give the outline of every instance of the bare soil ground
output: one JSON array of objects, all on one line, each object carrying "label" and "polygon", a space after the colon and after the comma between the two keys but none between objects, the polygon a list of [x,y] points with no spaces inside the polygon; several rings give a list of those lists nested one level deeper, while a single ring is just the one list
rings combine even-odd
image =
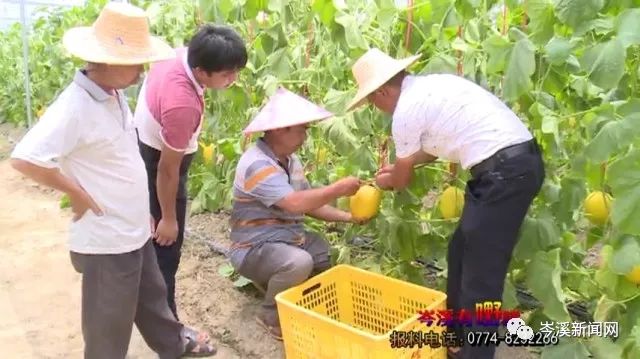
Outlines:
[{"label": "bare soil ground", "polygon": [[[0,279],[0,358],[14,359],[49,358],[82,358],[83,343],[80,322],[80,277],[71,266],[67,249],[67,230],[70,212],[59,208],[60,194],[42,188],[23,178],[10,167],[6,159],[14,143],[23,132],[4,125],[0,126]],[[223,245],[227,240],[227,224],[225,215],[204,214],[189,218],[182,263],[179,270],[177,287],[179,312],[184,322],[209,331],[219,347],[217,358],[257,358],[278,359],[284,357],[281,343],[270,338],[254,320],[260,301],[260,294],[251,285],[241,289],[234,287],[231,280],[218,274],[218,269],[227,262],[225,257],[212,251],[206,242],[211,240]],[[128,357],[134,359],[156,358],[134,329]],[[496,358],[522,359],[534,357],[523,350],[509,350],[501,348]]]}]

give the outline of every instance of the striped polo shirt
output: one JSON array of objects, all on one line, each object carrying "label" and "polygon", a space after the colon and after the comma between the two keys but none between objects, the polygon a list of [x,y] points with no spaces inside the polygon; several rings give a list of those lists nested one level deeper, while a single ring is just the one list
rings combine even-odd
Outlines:
[{"label": "striped polo shirt", "polygon": [[[266,242],[285,242],[294,243],[304,232],[303,223],[304,215],[288,213],[274,205],[292,192],[308,189],[310,186],[305,176],[302,164],[297,156],[293,154],[288,157],[288,164],[280,164],[277,158],[263,139],[258,139],[256,143],[241,156],[237,165],[233,187],[234,201],[231,216],[231,222],[261,219],[280,219],[297,221],[297,223],[285,224],[268,224],[252,227],[242,227],[231,230],[231,240],[235,243],[251,243],[255,245]],[[230,255],[232,264],[237,268],[241,265],[249,248],[239,248],[231,251]]]}]

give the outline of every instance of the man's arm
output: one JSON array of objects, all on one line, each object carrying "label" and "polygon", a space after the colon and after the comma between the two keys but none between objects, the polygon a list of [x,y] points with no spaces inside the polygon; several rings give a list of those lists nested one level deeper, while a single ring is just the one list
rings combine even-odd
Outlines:
[{"label": "man's arm", "polygon": [[160,134],[162,139],[161,153],[158,165],[156,183],[158,201],[161,209],[162,216],[157,226],[155,235],[157,243],[161,245],[171,245],[178,237],[178,227],[176,209],[176,199],[179,182],[179,172],[183,156],[195,129],[201,119],[199,110],[190,105],[185,105],[182,98],[177,98],[167,105],[161,114],[162,120],[162,129]]},{"label": "man's arm", "polygon": [[391,186],[396,190],[402,190],[409,186],[413,177],[414,167],[419,164],[427,163],[435,161],[437,158],[422,151],[418,151],[411,156],[406,158],[398,158],[393,167],[391,174]]},{"label": "man's arm", "polygon": [[359,180],[354,177],[349,177],[338,181],[328,186],[300,191],[293,191],[274,204],[288,212],[296,214],[306,214],[317,210],[334,200],[340,197],[354,194],[359,189]]},{"label": "man's arm", "polygon": [[409,186],[412,180],[414,167],[419,164],[429,163],[435,161],[437,158],[420,150],[409,157],[402,158],[398,158],[395,163],[391,166],[389,170],[379,172],[376,181],[382,188],[392,188],[395,190],[402,190]]},{"label": "man's arm", "polygon": [[70,200],[74,214],[74,220],[80,218],[86,211],[90,209],[97,215],[102,215],[102,211],[90,196],[74,181],[62,174],[58,168],[48,168],[42,167],[21,159],[13,158],[10,163],[13,168],[27,177],[42,185],[52,188],[67,194]]},{"label": "man's arm", "polygon": [[352,217],[350,213],[339,209],[329,205],[326,205],[314,210],[307,213],[310,217],[329,222],[352,222]]},{"label": "man's arm", "polygon": [[157,239],[159,244],[164,244],[169,245],[176,240],[178,233],[178,227],[176,209],[176,198],[178,190],[179,180],[179,173],[180,167],[184,153],[174,150],[163,144],[159,161],[158,166],[156,184],[158,201],[161,208],[162,217],[157,229]]},{"label": "man's arm", "polygon": [[58,168],[48,168],[42,167],[21,159],[12,158],[10,163],[13,168],[22,174],[40,184],[57,190],[70,195],[78,192],[82,190],[78,184],[62,174]]},{"label": "man's arm", "polygon": [[78,120],[77,111],[72,104],[56,102],[54,111],[47,111],[17,144],[12,153],[10,163],[14,169],[35,182],[62,192],[68,195],[74,216],[73,220],[77,220],[84,215],[86,211],[90,209],[97,215],[102,215],[101,209],[86,191],[74,180],[64,175],[59,168],[61,160],[70,155],[81,140],[83,129],[87,124]]}]

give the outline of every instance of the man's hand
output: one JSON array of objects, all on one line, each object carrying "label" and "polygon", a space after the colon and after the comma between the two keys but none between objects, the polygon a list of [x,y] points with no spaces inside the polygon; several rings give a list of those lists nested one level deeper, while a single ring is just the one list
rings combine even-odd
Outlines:
[{"label": "man's hand", "polygon": [[355,177],[351,176],[339,180],[334,182],[333,186],[337,189],[340,197],[349,196],[353,195],[357,192],[361,185],[361,181]]},{"label": "man's hand", "polygon": [[372,218],[366,219],[360,219],[354,218],[350,213],[349,215],[349,222],[359,225],[364,225],[371,221]]},{"label": "man's hand", "polygon": [[387,164],[378,170],[376,174],[377,175],[388,173],[391,173],[394,169],[394,165],[392,164]]},{"label": "man's hand", "polygon": [[11,159],[11,165],[14,169],[38,183],[43,185],[60,191],[68,195],[72,210],[74,215],[72,220],[75,222],[84,216],[87,210],[92,210],[96,215],[100,216],[104,213],[90,195],[82,188],[78,182],[62,174],[58,168],[44,168],[24,160],[18,159]]},{"label": "man's hand", "polygon": [[385,173],[381,173],[377,174],[375,179],[376,185],[380,188],[384,190],[388,190],[393,188],[392,183],[392,174],[391,172],[387,172]]},{"label": "man's hand", "polygon": [[168,220],[164,218],[159,222],[155,232],[154,237],[159,245],[164,246],[170,246],[176,241],[178,233],[178,224],[177,220]]},{"label": "man's hand", "polygon": [[176,198],[178,191],[181,164],[184,153],[174,150],[163,144],[158,166],[157,178],[156,182],[157,190],[157,196],[161,211],[161,219],[158,224],[155,233],[156,242],[162,246],[168,246],[172,244],[176,241],[178,233],[178,226],[176,218]]},{"label": "man's hand", "polygon": [[103,215],[102,211],[95,201],[93,199],[81,186],[79,190],[69,194],[69,198],[72,210],[74,215],[72,219],[73,222],[77,221],[84,216],[87,210],[91,210],[95,214],[99,216]]}]

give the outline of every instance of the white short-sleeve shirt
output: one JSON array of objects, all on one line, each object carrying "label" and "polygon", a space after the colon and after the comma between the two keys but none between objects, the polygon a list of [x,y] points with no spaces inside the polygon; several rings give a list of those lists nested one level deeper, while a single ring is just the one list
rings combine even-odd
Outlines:
[{"label": "white short-sleeve shirt", "polygon": [[123,94],[119,90],[117,97],[106,92],[79,71],[72,82],[49,107],[42,117],[15,147],[11,157],[24,160],[46,168],[59,168],[63,174],[78,182],[96,202],[104,214],[98,217],[90,209],[78,220],[70,224],[69,247],[71,251],[86,254],[110,254],[125,253],[141,248],[150,237],[150,220],[149,197],[146,168],[138,150],[137,138],[131,112]]},{"label": "white short-sleeve shirt", "polygon": [[393,115],[392,134],[398,158],[405,158],[421,150],[426,153],[447,161],[461,164],[463,169],[468,169],[488,158],[502,148],[527,141],[534,138],[521,120],[497,97],[480,86],[462,77],[449,74],[431,74],[422,76],[407,76],[403,81],[401,94]]}]

